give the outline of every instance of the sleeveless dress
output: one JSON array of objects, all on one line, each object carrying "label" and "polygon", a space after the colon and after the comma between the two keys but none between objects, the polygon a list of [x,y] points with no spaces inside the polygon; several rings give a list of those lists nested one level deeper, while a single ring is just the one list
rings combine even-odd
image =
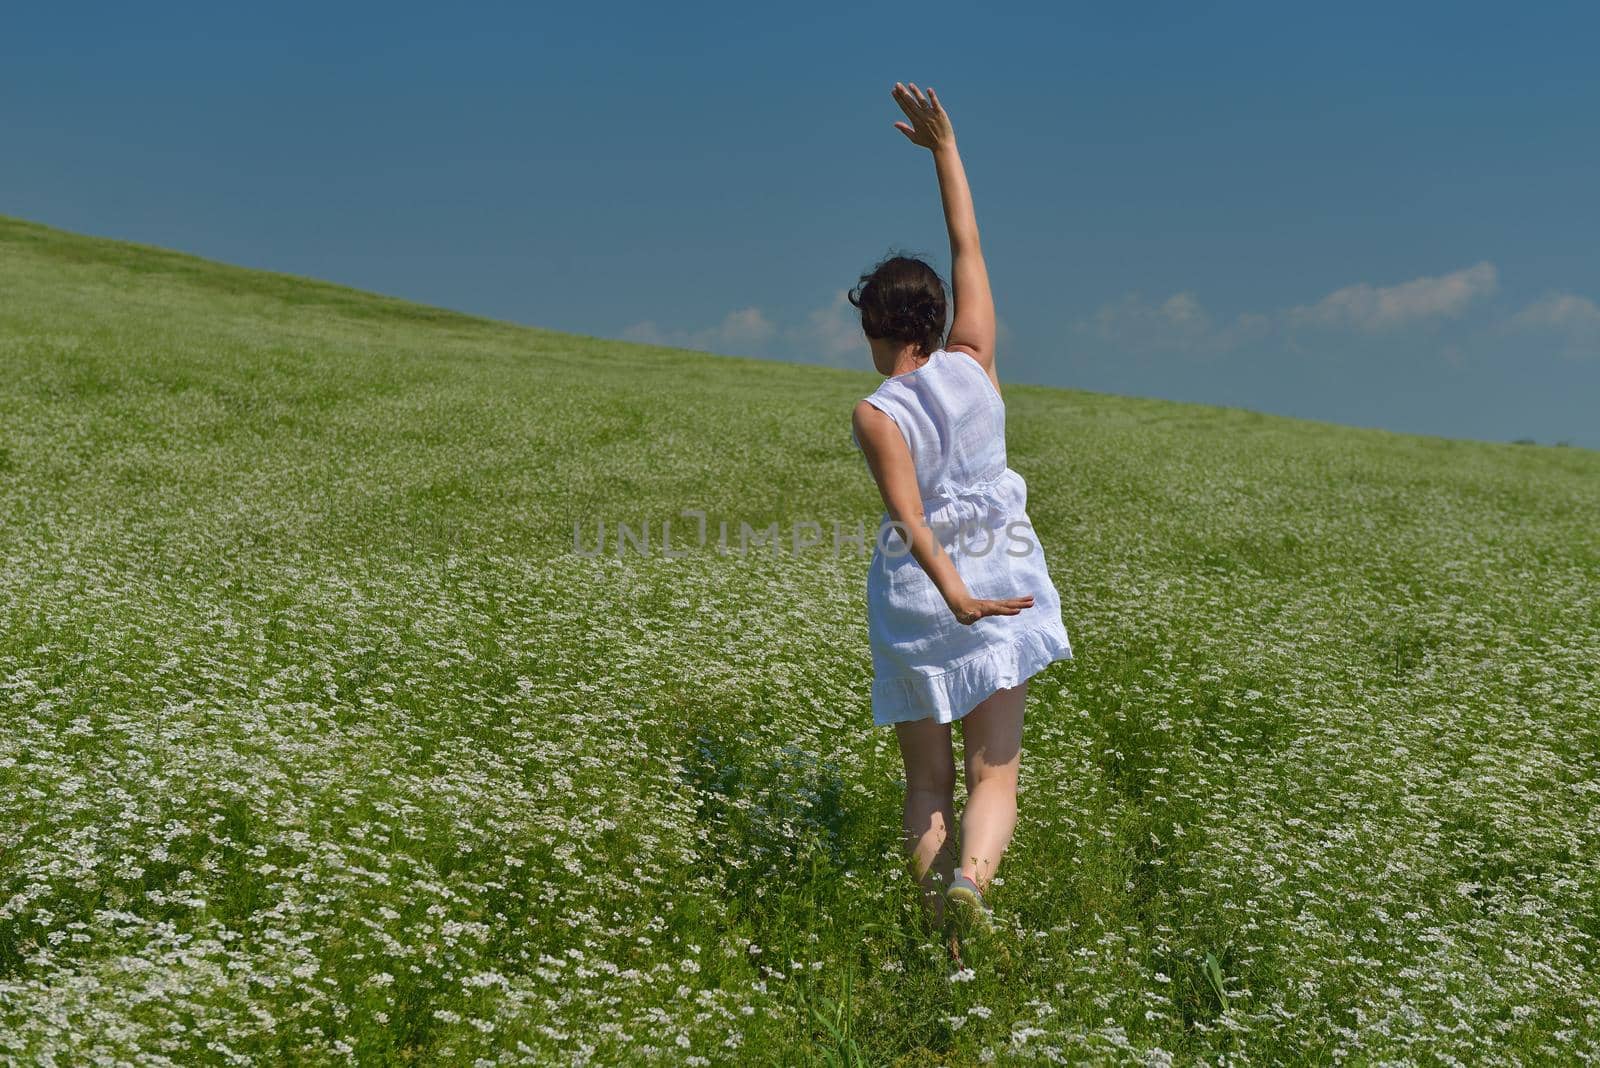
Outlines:
[{"label": "sleeveless dress", "polygon": [[984,599],[1033,595],[1035,604],[1014,616],[990,616],[967,627],[957,620],[900,533],[882,516],[867,581],[869,635],[874,671],[871,698],[874,725],[930,718],[943,724],[959,719],[997,690],[1015,686],[1053,662],[1073,657],[1057,591],[1050,578],[1041,545],[1026,514],[1026,484],[1006,463],[1004,403],[984,369],[966,352],[939,349],[917,370],[888,378],[865,400],[894,419],[910,448],[927,521],[973,596]]}]

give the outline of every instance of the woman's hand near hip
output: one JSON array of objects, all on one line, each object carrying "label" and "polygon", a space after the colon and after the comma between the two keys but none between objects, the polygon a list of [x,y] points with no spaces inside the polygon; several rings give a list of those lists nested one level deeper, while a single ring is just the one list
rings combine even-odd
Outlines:
[{"label": "woman's hand near hip", "polygon": [[950,607],[957,620],[968,627],[981,619],[991,616],[1011,616],[1033,606],[1034,598],[1029,595],[1020,597],[999,599],[982,599],[969,596],[951,602]]}]

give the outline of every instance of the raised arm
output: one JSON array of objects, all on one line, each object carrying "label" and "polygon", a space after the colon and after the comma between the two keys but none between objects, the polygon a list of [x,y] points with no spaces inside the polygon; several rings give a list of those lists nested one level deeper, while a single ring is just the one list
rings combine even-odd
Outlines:
[{"label": "raised arm", "polygon": [[951,279],[954,313],[946,348],[968,351],[988,374],[998,391],[999,385],[995,365],[996,318],[985,262],[982,254],[973,201],[949,117],[931,86],[925,94],[913,82],[909,86],[896,83],[892,95],[910,121],[894,124],[914,144],[929,149],[933,156],[951,248]]},{"label": "raised arm", "polygon": [[908,533],[911,554],[926,572],[957,620],[966,626],[990,615],[1015,615],[1034,604],[1032,596],[997,599],[974,598],[953,563],[926,522],[911,452],[894,419],[865,400],[858,402],[853,413],[854,428],[869,467],[879,487],[889,517],[901,525],[898,529]]}]

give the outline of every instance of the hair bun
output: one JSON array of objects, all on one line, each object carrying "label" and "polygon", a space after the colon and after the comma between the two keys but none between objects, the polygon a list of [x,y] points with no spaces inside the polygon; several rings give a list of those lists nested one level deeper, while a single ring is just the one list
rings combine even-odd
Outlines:
[{"label": "hair bun", "polygon": [[926,262],[910,256],[892,255],[860,277],[858,284],[846,293],[848,302],[860,310],[863,330],[869,338],[884,338],[913,343],[930,352],[942,345],[947,305],[944,284],[937,274]]}]

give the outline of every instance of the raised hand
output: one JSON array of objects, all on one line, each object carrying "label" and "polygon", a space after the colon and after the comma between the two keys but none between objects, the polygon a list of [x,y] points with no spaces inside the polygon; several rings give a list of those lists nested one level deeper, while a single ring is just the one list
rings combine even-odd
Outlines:
[{"label": "raised hand", "polygon": [[950,118],[942,107],[934,90],[930,87],[925,94],[913,82],[908,85],[896,82],[891,94],[910,122],[898,122],[894,124],[913,144],[935,151],[944,146],[954,146],[955,138]]},{"label": "raised hand", "polygon": [[951,610],[959,622],[969,626],[986,617],[1000,615],[1009,616],[1018,614],[1023,610],[1033,606],[1034,598],[1029,595],[1021,597],[998,599],[982,599],[969,597],[951,606]]}]

